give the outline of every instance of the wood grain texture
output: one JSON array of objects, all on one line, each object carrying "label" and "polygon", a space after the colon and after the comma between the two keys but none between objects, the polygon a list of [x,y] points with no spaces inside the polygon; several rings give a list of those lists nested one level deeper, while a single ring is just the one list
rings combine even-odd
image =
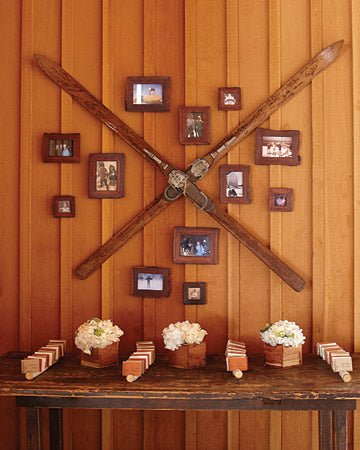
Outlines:
[{"label": "wood grain texture", "polygon": [[[245,340],[252,353],[263,354],[258,331],[269,319],[287,318],[301,324],[307,337],[305,347],[308,352],[319,339],[334,339],[348,350],[358,346],[358,149],[359,143],[358,96],[359,12],[356,0],[269,1],[245,2],[238,0],[190,1],[123,0],[119,2],[25,0],[1,6],[1,34],[7,44],[1,47],[0,54],[7,70],[2,72],[2,137],[5,150],[1,157],[3,219],[0,226],[2,262],[0,280],[5,332],[1,344],[2,351],[17,349],[30,350],[59,335],[68,337],[70,348],[76,327],[92,316],[109,315],[126,332],[120,342],[120,350],[129,354],[145,332],[155,339],[159,353],[163,352],[161,330],[171,322],[187,319],[200,322],[209,332],[209,353],[222,353],[229,332]],[[301,130],[301,164],[296,167],[261,167],[254,164],[254,135],[249,135],[220,162],[250,164],[251,205],[229,206],[227,212],[283,257],[308,282],[301,294],[292,291],[224,230],[220,231],[219,264],[207,267],[173,264],[171,246],[174,226],[218,226],[216,222],[183,198],[163,209],[145,233],[137,233],[120,248],[103,270],[82,281],[73,276],[70,268],[75,267],[161,193],[167,183],[141,158],[45,77],[33,62],[33,53],[42,53],[63,66],[142,137],[150,140],[158,152],[181,169],[216,145],[273,92],[272,82],[279,86],[325,46],[339,39],[346,39],[341,56],[265,125],[277,128]],[[212,439],[219,448],[244,447],[265,448],[291,445],[292,430],[304,430],[307,437],[296,445],[317,449],[318,437],[317,416],[307,412],[281,412],[271,416],[266,410],[223,413],[173,412],[166,428],[166,413],[145,414],[137,410],[102,414],[65,410],[64,415],[64,449],[78,448],[83,437],[73,423],[88,432],[92,440],[89,447],[122,448],[121,428],[130,430],[129,447],[143,449],[143,424],[149,432],[145,447],[164,446],[173,440],[189,449],[205,447]],[[86,187],[88,154],[112,151],[125,154],[125,196],[117,201],[88,199]],[[146,74],[171,77],[170,112],[151,115],[124,111],[126,77]],[[171,269],[172,294],[166,299],[144,301],[130,295],[131,268],[146,262]],[[183,146],[179,145],[178,106],[207,105],[211,108],[211,146]],[[72,165],[42,164],[40,153],[42,133],[66,131],[81,133],[81,162]],[[288,215],[275,216],[267,210],[268,189],[276,184],[294,188],[294,211]],[[24,413],[19,423],[13,403],[2,400],[1,429],[8,430],[5,438],[24,447]],[[53,219],[50,206],[52,196],[71,191],[78,202],[75,219]],[[207,305],[183,307],[182,298],[183,281],[203,281],[207,283]],[[217,109],[217,89],[227,85],[242,88],[242,110],[226,112]],[[216,200],[218,196],[218,174],[216,165],[198,185]],[[355,446],[358,441],[357,412],[349,424]],[[259,436],[251,434],[256,426]]]}]

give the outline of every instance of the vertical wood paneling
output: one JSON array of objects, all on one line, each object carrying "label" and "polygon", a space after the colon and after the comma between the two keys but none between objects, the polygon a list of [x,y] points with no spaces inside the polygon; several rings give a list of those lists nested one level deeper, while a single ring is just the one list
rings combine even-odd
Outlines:
[{"label": "vertical wood paneling", "polygon": [[[360,39],[360,4],[356,0],[352,0],[352,57],[353,61],[352,66],[353,75],[352,77],[353,89],[352,93],[353,99],[353,129],[354,165],[353,169],[354,179],[354,351],[358,352],[360,348],[360,256],[360,175],[360,84],[360,51],[359,47]],[[360,447],[360,425],[359,402],[358,402],[356,411],[354,411],[354,448]]]},{"label": "vertical wood paneling", "polygon": [[[111,317],[125,332],[120,344],[122,354],[132,352],[136,339],[155,339],[159,353],[164,352],[160,330],[171,322],[187,319],[198,322],[208,330],[209,353],[222,353],[227,336],[246,340],[250,354],[263,352],[258,330],[268,321],[286,318],[301,323],[307,337],[305,352],[320,339],[334,339],[350,350],[359,348],[359,242],[359,65],[359,6],[356,0],[260,0],[251,3],[238,0],[175,0],[69,1],[26,0],[3,6],[1,33],[9,42],[0,51],[8,69],[1,74],[2,86],[7,86],[2,107],[4,152],[0,160],[4,186],[0,199],[7,214],[1,227],[3,260],[1,296],[9,330],[1,344],[5,351],[14,349],[29,350],[57,335],[67,338],[71,349],[74,330],[91,316]],[[283,82],[326,45],[341,37],[347,41],[342,55],[306,89],[263,125],[276,129],[300,129],[302,163],[296,167],[270,167],[254,165],[254,135],[249,136],[220,163],[250,164],[251,205],[222,205],[307,279],[307,288],[300,294],[293,292],[227,233],[220,228],[219,263],[214,266],[172,264],[172,239],[174,226],[216,226],[210,218],[183,198],[176,201],[87,280],[81,281],[72,276],[72,269],[161,192],[167,182],[142,159],[44,76],[32,61],[35,51],[58,61],[85,86],[180,169],[205,153],[210,146],[181,146],[178,141],[178,105],[210,105],[211,146],[218,142]],[[280,448],[317,448],[318,430],[316,413],[202,412],[81,411],[75,410],[64,413],[65,449],[82,448],[85,435],[87,448],[123,449],[123,429],[129,430],[129,448],[209,448]],[[88,153],[117,152],[125,153],[125,197],[117,200],[90,200],[87,195]],[[136,113],[124,111],[126,76],[162,75],[171,77],[171,105],[169,113]],[[168,299],[142,299],[131,296],[131,267],[142,264],[170,267],[172,291]],[[43,132],[81,132],[81,164],[44,164],[41,160],[41,141]],[[294,212],[284,214],[267,212],[268,187],[293,187],[295,195]],[[242,112],[218,111],[217,88],[228,85],[242,87]],[[185,280],[207,282],[207,304],[199,307],[182,305],[182,285]],[[76,198],[76,217],[70,220],[52,218],[51,196],[72,193]],[[6,402],[1,426],[9,430],[8,447],[25,443],[18,433],[13,404]],[[218,166],[198,183],[211,198],[218,199]],[[358,413],[354,414],[354,444],[359,443]],[[303,439],[294,442],[294,429]]]}]

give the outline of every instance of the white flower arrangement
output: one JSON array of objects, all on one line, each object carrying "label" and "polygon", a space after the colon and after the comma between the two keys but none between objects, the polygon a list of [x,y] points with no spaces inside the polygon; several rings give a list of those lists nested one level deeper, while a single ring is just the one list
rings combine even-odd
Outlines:
[{"label": "white flower arrangement", "polygon": [[174,324],[171,324],[167,327],[163,329],[162,335],[164,340],[165,348],[173,351],[177,350],[181,345],[186,344],[199,344],[203,341],[204,337],[208,334],[206,330],[202,329],[198,323],[191,323],[187,320],[183,322],[178,322]]},{"label": "white flower arrangement", "polygon": [[102,320],[98,318],[93,318],[80,325],[75,334],[75,345],[85,353],[91,355],[91,348],[98,348],[102,349],[115,342],[118,342],[124,333],[117,325],[113,325],[112,320]]},{"label": "white flower arrangement", "polygon": [[260,331],[261,338],[263,342],[272,346],[281,345],[281,344],[287,347],[295,347],[301,344],[304,344],[306,338],[303,334],[302,329],[294,322],[290,322],[286,320],[282,320],[272,324],[266,324],[265,328]]}]

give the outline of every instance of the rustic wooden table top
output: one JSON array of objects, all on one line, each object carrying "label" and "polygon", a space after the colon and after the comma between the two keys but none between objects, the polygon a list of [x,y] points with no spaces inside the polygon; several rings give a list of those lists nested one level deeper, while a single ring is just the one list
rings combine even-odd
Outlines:
[{"label": "rustic wooden table top", "polygon": [[353,355],[353,364],[352,381],[346,383],[318,356],[304,355],[303,364],[299,367],[281,369],[264,366],[263,356],[249,356],[249,370],[245,372],[241,379],[236,379],[231,373],[226,371],[224,356],[208,356],[208,365],[204,368],[187,370],[168,367],[166,359],[160,356],[141,378],[129,384],[121,374],[121,363],[114,367],[99,369],[81,366],[80,361],[72,356],[67,356],[32,381],[26,381],[20,370],[20,361],[24,354],[16,353],[8,353],[0,358],[0,396],[20,396],[89,398],[156,399],[160,398],[192,400],[252,400],[257,399],[273,401],[285,399],[290,400],[343,400],[360,398],[360,354]]}]

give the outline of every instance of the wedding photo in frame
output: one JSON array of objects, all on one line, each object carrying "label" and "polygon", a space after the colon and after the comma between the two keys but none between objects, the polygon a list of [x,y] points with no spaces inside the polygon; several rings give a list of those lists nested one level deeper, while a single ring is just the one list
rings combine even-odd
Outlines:
[{"label": "wedding photo in frame", "polygon": [[261,128],[257,128],[255,131],[256,144],[255,149],[255,164],[266,165],[284,165],[295,166],[300,164],[300,158],[298,154],[299,146],[300,134],[298,130],[274,130]]},{"label": "wedding photo in frame", "polygon": [[183,282],[183,304],[188,305],[199,305],[206,304],[206,282]]},{"label": "wedding photo in frame", "polygon": [[217,264],[218,256],[218,239],[219,229],[215,228],[182,227],[175,227],[174,230],[173,253],[173,259],[174,263],[197,264]]},{"label": "wedding photo in frame", "polygon": [[210,110],[210,106],[180,106],[179,109],[180,137],[180,144],[187,145],[204,145],[210,143],[210,123],[209,125]]},{"label": "wedding photo in frame", "polygon": [[132,267],[132,295],[140,297],[168,297],[170,293],[170,268],[150,267]]},{"label": "wedding photo in frame", "polygon": [[251,203],[249,180],[250,165],[221,165],[219,169],[219,177],[220,193],[219,198],[222,203],[247,204]]},{"label": "wedding photo in frame", "polygon": [[59,196],[53,196],[52,206],[53,212],[54,217],[59,218],[68,218],[75,217],[75,197],[70,195],[63,195]]},{"label": "wedding photo in frame", "polygon": [[218,110],[241,110],[241,91],[240,87],[222,87],[218,89]]},{"label": "wedding photo in frame", "polygon": [[124,196],[124,154],[120,153],[97,153],[89,155],[88,194],[89,198],[120,198]]},{"label": "wedding photo in frame", "polygon": [[293,207],[293,188],[270,188],[269,193],[269,211],[291,212]]},{"label": "wedding photo in frame", "polygon": [[126,111],[158,112],[170,111],[170,77],[128,77],[126,84],[125,107]]},{"label": "wedding photo in frame", "polygon": [[50,163],[76,163],[80,162],[80,134],[78,133],[65,134],[49,133],[43,133],[42,152],[42,156],[43,162]]}]

